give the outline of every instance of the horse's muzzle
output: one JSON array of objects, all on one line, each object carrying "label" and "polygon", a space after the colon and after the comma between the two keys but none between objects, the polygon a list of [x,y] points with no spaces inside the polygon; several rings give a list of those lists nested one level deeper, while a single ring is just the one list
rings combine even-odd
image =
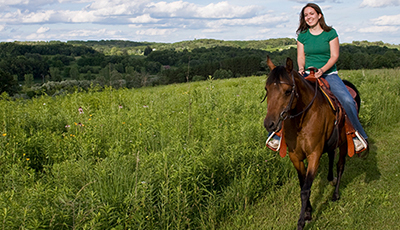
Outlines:
[{"label": "horse's muzzle", "polygon": [[282,120],[280,119],[275,120],[271,119],[267,116],[264,120],[264,126],[268,132],[278,132],[281,128],[282,124]]}]

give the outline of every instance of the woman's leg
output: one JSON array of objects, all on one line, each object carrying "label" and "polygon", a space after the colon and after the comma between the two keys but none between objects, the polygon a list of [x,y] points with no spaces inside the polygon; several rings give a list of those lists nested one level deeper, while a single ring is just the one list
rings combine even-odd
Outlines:
[{"label": "woman's leg", "polygon": [[356,105],[351,95],[343,82],[337,74],[331,74],[329,75],[325,75],[323,76],[328,82],[330,86],[330,89],[332,92],[337,98],[345,110],[347,115],[351,122],[355,130],[359,132],[361,136],[365,139],[369,139],[365,132],[358,118],[358,114],[357,112]]}]

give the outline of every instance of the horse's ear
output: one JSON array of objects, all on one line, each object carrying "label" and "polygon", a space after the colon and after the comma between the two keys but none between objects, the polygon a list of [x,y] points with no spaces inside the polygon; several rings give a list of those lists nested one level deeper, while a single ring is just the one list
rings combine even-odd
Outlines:
[{"label": "horse's ear", "polygon": [[271,71],[276,67],[272,62],[268,54],[267,59],[267,61],[266,62]]},{"label": "horse's ear", "polygon": [[286,61],[286,69],[288,73],[292,72],[293,68],[293,62],[291,58],[290,60],[289,56]]}]

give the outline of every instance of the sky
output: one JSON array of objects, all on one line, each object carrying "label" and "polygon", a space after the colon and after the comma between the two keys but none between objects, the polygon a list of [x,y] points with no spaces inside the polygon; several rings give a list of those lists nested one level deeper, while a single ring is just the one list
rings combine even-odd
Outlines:
[{"label": "sky", "polygon": [[[274,38],[296,38],[300,10],[308,1],[298,0],[172,0],[156,1],[152,0],[0,0],[0,42],[26,41],[113,40],[121,40],[171,43],[204,38],[226,40],[264,40]],[[354,41],[381,41],[392,44],[400,44],[400,0],[314,0],[322,8],[327,24],[334,27],[338,31],[340,43],[350,43]]]}]

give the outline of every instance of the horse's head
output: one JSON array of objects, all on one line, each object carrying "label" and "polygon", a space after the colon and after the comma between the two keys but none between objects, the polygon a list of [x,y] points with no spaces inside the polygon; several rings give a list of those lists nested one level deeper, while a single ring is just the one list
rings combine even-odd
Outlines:
[{"label": "horse's head", "polygon": [[264,120],[264,125],[267,131],[271,132],[280,130],[282,126],[282,121],[286,119],[289,115],[289,111],[296,107],[295,106],[297,101],[296,93],[297,95],[294,75],[298,73],[293,70],[293,61],[288,57],[286,61],[286,66],[275,66],[272,62],[268,56],[267,60],[267,64],[271,70],[265,86],[267,101],[267,114]]}]

